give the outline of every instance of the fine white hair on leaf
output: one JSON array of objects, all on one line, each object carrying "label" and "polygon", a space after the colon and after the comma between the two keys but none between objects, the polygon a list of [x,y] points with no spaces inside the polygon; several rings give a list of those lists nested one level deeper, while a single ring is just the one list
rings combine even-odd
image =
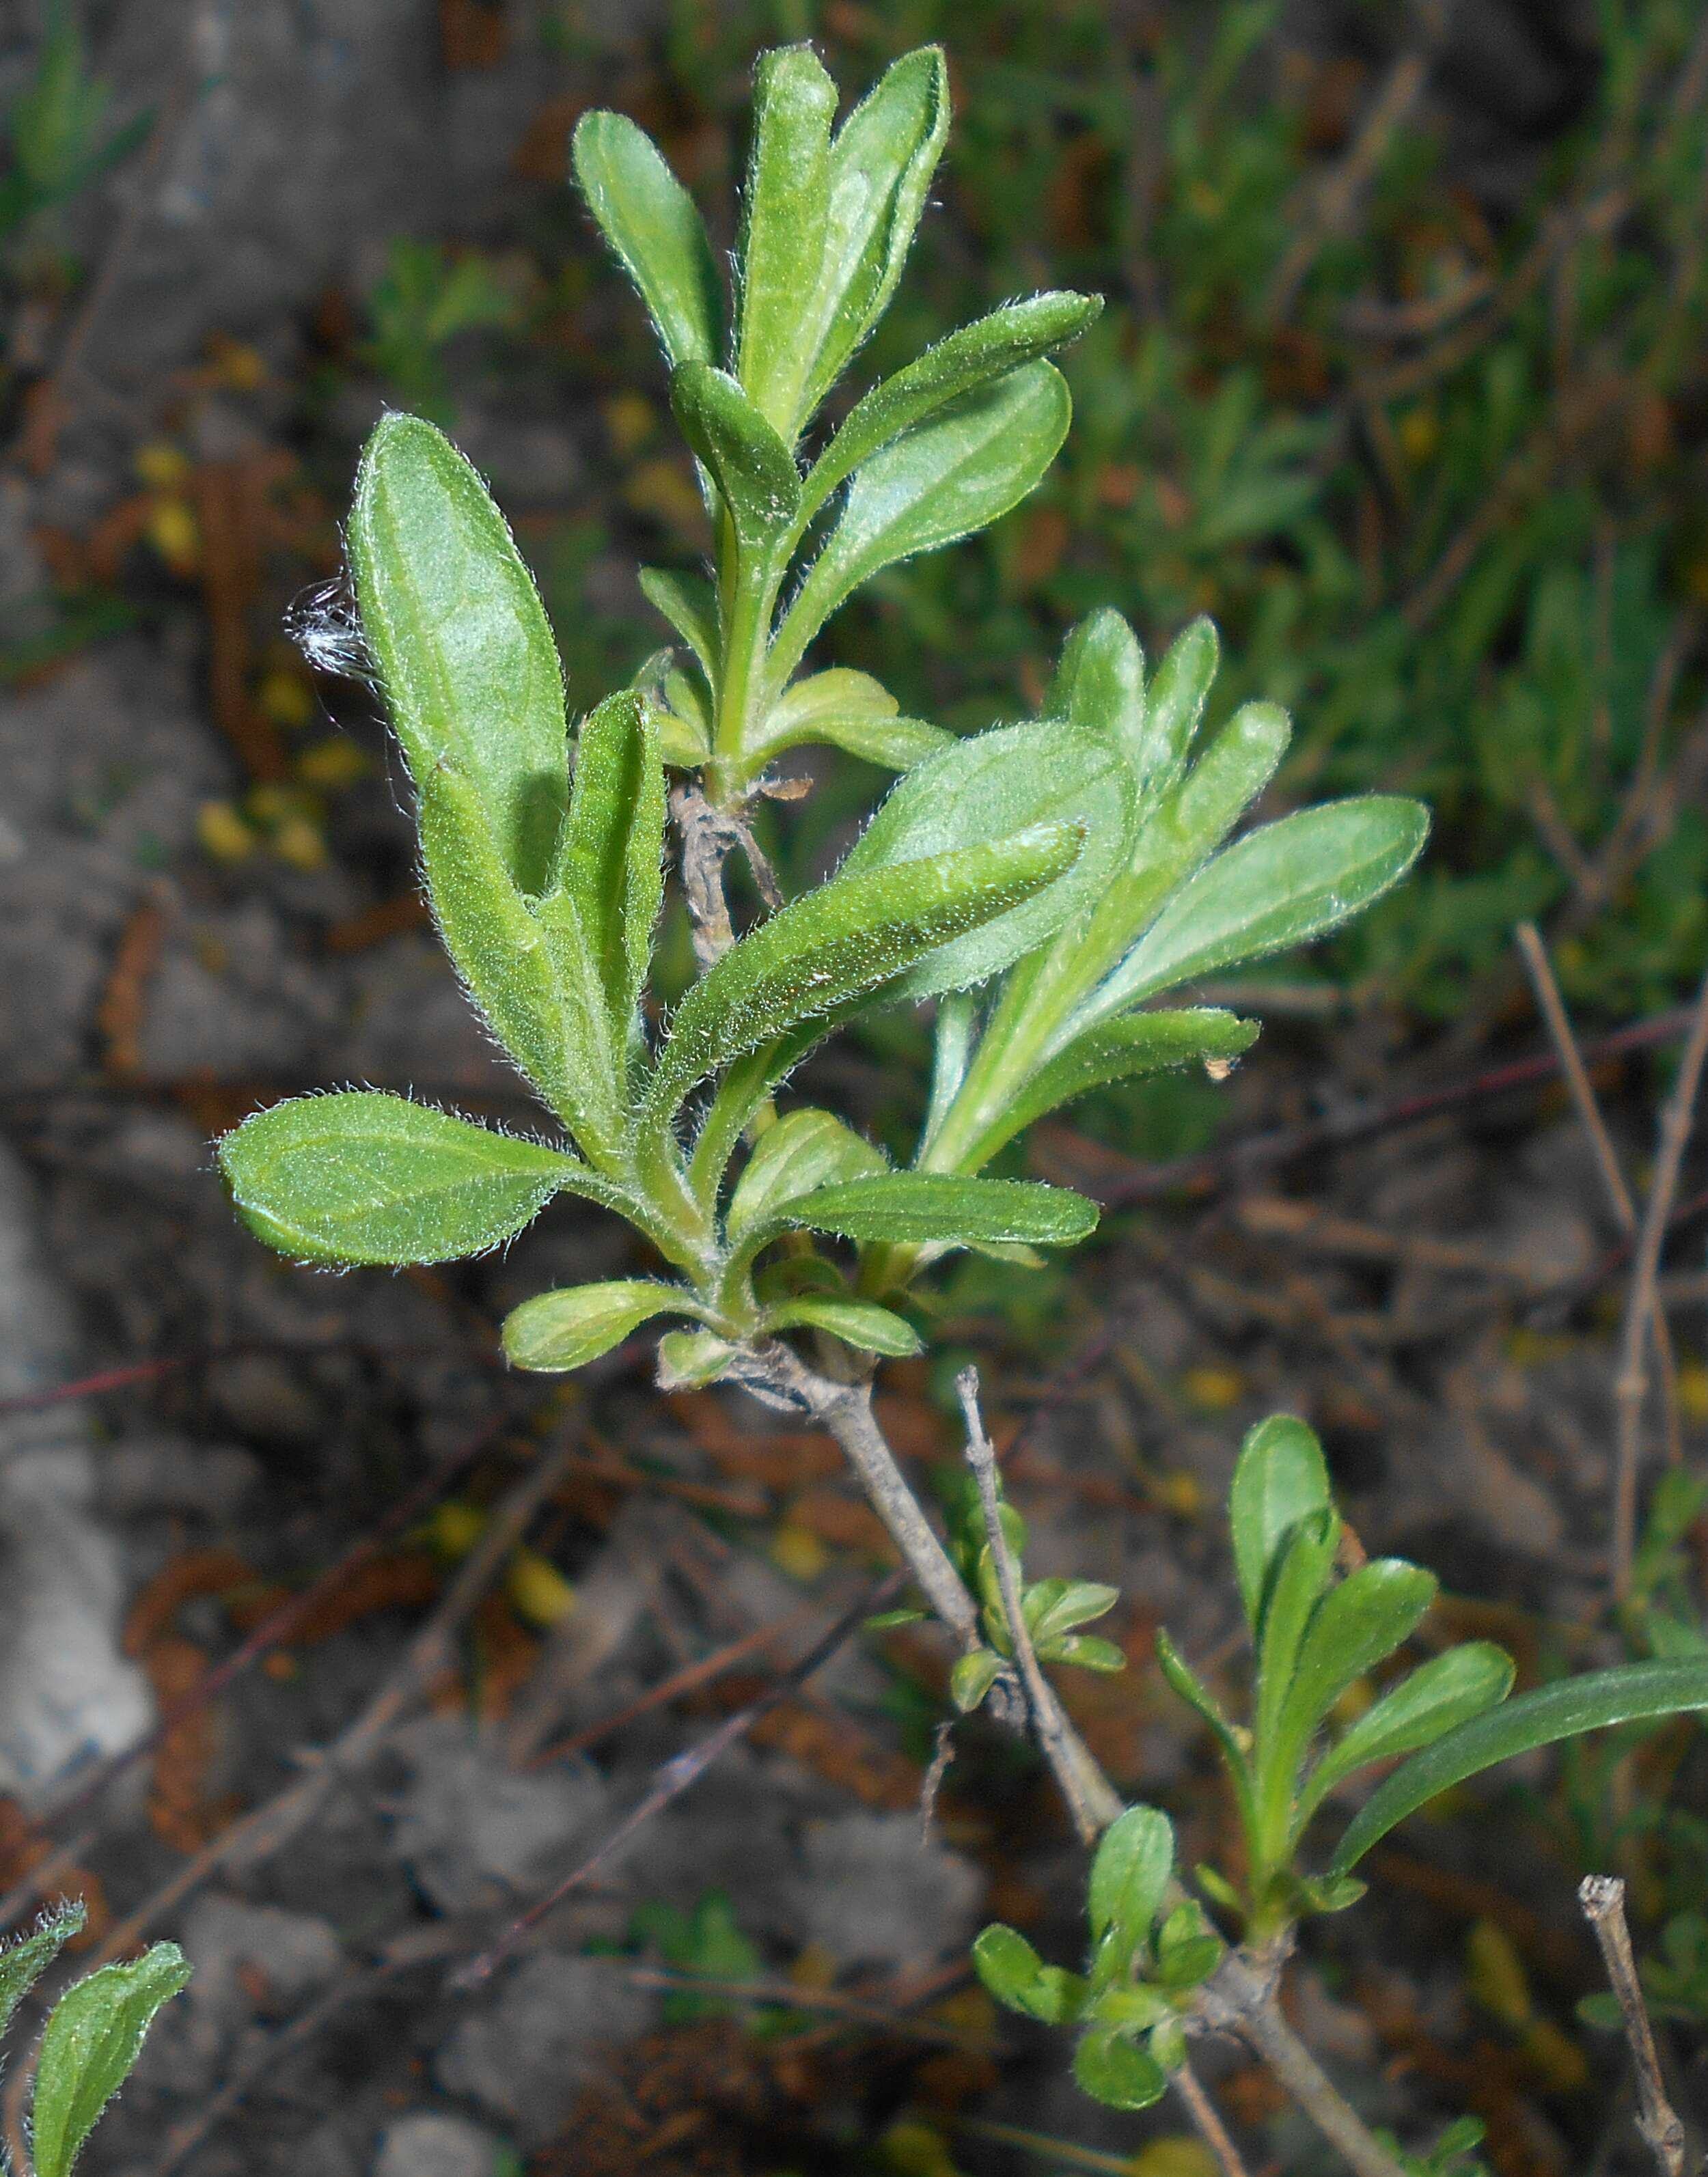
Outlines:
[{"label": "fine white hair on leaf", "polygon": [[341,570],[336,577],[301,592],[286,612],[285,625],[287,636],[315,671],[356,681],[370,687],[377,686],[377,665],[362,630],[354,594],[347,572]]}]

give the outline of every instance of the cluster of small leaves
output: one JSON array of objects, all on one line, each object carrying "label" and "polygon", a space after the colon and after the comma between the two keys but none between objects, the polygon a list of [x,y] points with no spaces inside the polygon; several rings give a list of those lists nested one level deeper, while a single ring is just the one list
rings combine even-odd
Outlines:
[{"label": "cluster of small leaves", "polygon": [[1139,2110],[1160,2098],[1187,2054],[1185,2022],[1195,1991],[1219,1965],[1226,1948],[1198,1903],[1181,1895],[1174,1879],[1175,1844],[1172,1825],[1158,1809],[1141,1805],[1128,1809],[1105,1832],[1091,1864],[1086,1901],[1091,1947],[1083,1974],[1045,1964],[1025,1937],[1001,1923],[985,1928],[974,1945],[974,1964],[987,1989],[1005,2005],[1040,2022],[1078,2028],[1073,2075],[1085,2092],[1109,2107]]},{"label": "cluster of small leaves", "polygon": [[[859,399],[803,472],[799,438],[894,290],[947,125],[941,54],[907,55],[835,131],[833,88],[805,46],[761,60],[734,306],[725,306],[699,214],[647,138],[619,115],[586,116],[575,140],[583,194],[652,313],[718,531],[715,581],[649,572],[645,586],[687,644],[583,718],[571,744],[559,666],[535,587],[480,479],[428,422],[389,416],[363,455],[348,541],[362,629],[415,785],[424,877],[442,936],[472,1000],[574,1145],[521,1141],[374,1091],[319,1096],[258,1114],[221,1145],[222,1165],[252,1229],[289,1254],[327,1263],[435,1262],[501,1245],[563,1191],[625,1215],[681,1275],[584,1285],[526,1301],[505,1326],[510,1358],[530,1369],[574,1369],[663,1313],[690,1319],[661,1349],[667,1380],[703,1383],[736,1368],[745,1344],[809,1329],[881,1356],[919,1350],[901,1302],[919,1269],[955,1247],[1030,1260],[1094,1229],[1094,1206],[1065,1190],[982,1176],[989,1159],[1030,1121],[1089,1088],[1177,1066],[1231,1062],[1257,1030],[1223,1012],[1136,1010],[1169,988],[1329,930],[1395,881],[1420,850],[1427,822],[1416,804],[1376,796],[1299,813],[1217,850],[1274,772],[1290,729],[1274,706],[1247,704],[1192,761],[1218,650],[1207,622],[1187,629],[1149,686],[1137,640],[1116,613],[1095,613],[1071,636],[1040,717],[962,741],[912,720],[864,675],[795,673],[823,619],[880,567],[976,530],[1035,484],[1067,428],[1066,390],[1044,353],[1083,328],[1096,306],[1075,295],[1034,296],[953,334]],[[835,876],[728,945],[654,1040],[647,1012],[670,769],[695,772],[704,800],[735,822],[776,753],[808,740],[838,742],[903,773]],[[817,1040],[865,1006],[935,999],[939,1043],[931,1112],[912,1169],[901,1171],[828,1110],[775,1111],[773,1092]],[[799,1241],[807,1231],[849,1243],[852,1265]],[[1045,1637],[1071,1632],[1057,1596]]]},{"label": "cluster of small leaves", "polygon": [[1247,1840],[1247,1890],[1241,1895],[1212,1870],[1200,1873],[1209,1895],[1244,1915],[1249,1931],[1264,1936],[1304,1912],[1338,1910],[1355,1901],[1365,1886],[1344,1871],[1314,1879],[1299,1873],[1296,1856],[1306,1830],[1330,1792],[1362,1768],[1427,1746],[1507,1698],[1514,1675],[1511,1658],[1492,1644],[1477,1641],[1450,1648],[1403,1678],[1320,1745],[1342,1697],[1391,1658],[1422,1623],[1438,1590],[1433,1574],[1401,1558],[1377,1558],[1338,1571],[1346,1533],[1333,1501],[1319,1442],[1302,1421],[1284,1415],[1263,1422],[1248,1435],[1236,1465],[1228,1507],[1235,1569],[1256,1661],[1250,1728],[1237,1729],[1164,1634],[1159,1634],[1158,1657],[1167,1682],[1210,1725],[1230,1774]]},{"label": "cluster of small leaves", "polygon": [[[37,2054],[29,2120],[33,2177],[68,2177],[95,2124],[134,2067],[148,2031],[160,2009],[188,1983],[191,1969],[175,1945],[162,1942],[134,1960],[108,1964],[73,1983],[60,1997],[47,2018]],[[85,1923],[85,1909],[76,1903],[45,1915],[33,1932],[0,1949],[0,2034],[3,2034],[25,1995]]]},{"label": "cluster of small leaves", "polygon": [[[1055,1577],[1026,1582],[1022,1569],[1027,1530],[1023,1515],[1001,1496],[999,1479],[999,1514],[1005,1541],[1019,1582],[1022,1614],[1031,1647],[1040,1662],[1072,1665],[1107,1673],[1126,1668],[1126,1656],[1115,1644],[1078,1630],[1107,1613],[1120,1599],[1118,1590],[1105,1584]],[[969,1714],[981,1705],[999,1678],[1012,1672],[1017,1652],[977,1486],[971,1475],[958,1476],[954,1495],[947,1506],[952,1558],[970,1592],[978,1598],[986,1643],[961,1656],[951,1672],[950,1692],[957,1709]]]}]

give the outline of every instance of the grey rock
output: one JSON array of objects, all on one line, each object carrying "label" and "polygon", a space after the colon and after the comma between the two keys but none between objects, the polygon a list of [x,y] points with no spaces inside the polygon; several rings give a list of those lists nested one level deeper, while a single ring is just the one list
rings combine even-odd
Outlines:
[{"label": "grey rock", "polygon": [[[254,1904],[227,1895],[209,1892],[197,1900],[186,1915],[182,1945],[196,1971],[188,1994],[190,2006],[211,2016],[237,2016],[258,2008],[287,2013],[336,1978],[343,1965],[343,1950],[334,1929],[325,1919]],[[257,1974],[265,1990],[258,2005],[255,1991]]]},{"label": "grey rock", "polygon": [[386,2128],[373,2170],[373,2177],[493,2177],[504,2145],[494,2134],[458,2116],[434,2112],[418,2112],[403,2117]]},{"label": "grey rock", "polygon": [[656,2014],[656,1999],[625,1980],[620,1970],[601,1960],[544,1952],[522,1962],[491,2007],[460,2022],[437,2054],[434,2076],[445,2090],[473,2101],[511,2129],[525,2147],[537,2146],[557,2132],[583,2088],[600,2074],[610,2053],[649,2030]]},{"label": "grey rock", "polygon": [[968,1941],[982,1896],[985,1878],[973,1863],[934,1841],[922,1842],[918,1819],[913,1813],[859,1814],[808,1824],[803,1843],[804,1872],[795,1885],[799,1907],[807,1933],[841,1962],[879,1964],[896,1968],[925,1963]]},{"label": "grey rock", "polygon": [[589,1763],[529,1774],[506,1767],[499,1743],[488,1734],[475,1735],[456,1717],[434,1717],[401,1735],[398,1746],[415,1772],[393,1825],[393,1847],[423,1889],[441,1910],[454,1913],[488,1909],[529,1896],[547,1886],[608,1819],[610,1798],[603,1778]]},{"label": "grey rock", "polygon": [[[79,1760],[117,1750],[139,1737],[151,1718],[151,1701],[139,1671],[119,1654],[117,1634],[123,1584],[117,1544],[93,1515],[96,1471],[86,1409],[69,1402],[0,1420],[0,1788],[35,1795]],[[75,1376],[77,1353],[68,1302],[38,1241],[35,1194],[21,1165],[0,1151],[0,1399],[28,1396]]]}]

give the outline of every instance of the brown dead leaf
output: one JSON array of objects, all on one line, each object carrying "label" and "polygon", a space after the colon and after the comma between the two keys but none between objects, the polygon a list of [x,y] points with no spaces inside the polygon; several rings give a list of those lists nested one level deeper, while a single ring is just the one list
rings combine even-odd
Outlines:
[{"label": "brown dead leaf", "polygon": [[133,1602],[123,1628],[123,1646],[127,1656],[140,1656],[170,1633],[177,1612],[183,1603],[197,1596],[256,1586],[259,1579],[248,1561],[231,1547],[216,1547],[186,1552],[171,1561],[144,1586]]},{"label": "brown dead leaf", "polygon": [[808,1491],[790,1502],[784,1517],[789,1525],[805,1529],[835,1547],[857,1551],[875,1560],[887,1563],[898,1561],[894,1544],[878,1517],[868,1505],[832,1487]]},{"label": "brown dead leaf", "polygon": [[[209,1709],[201,1707],[185,1716],[163,1736],[155,1752],[147,1810],[150,1825],[163,1843],[188,1857],[199,1850],[229,1822],[236,1806],[228,1797],[212,1802],[206,1797],[206,1782],[216,1746],[216,1726]],[[193,1692],[210,1664],[207,1654],[194,1642],[171,1635],[156,1640],[145,1650],[144,1664],[161,1708],[170,1709]]]},{"label": "brown dead leaf", "polygon": [[122,1080],[134,1078],[141,1071],[140,1042],[145,1024],[149,986],[159,963],[168,929],[170,895],[163,886],[153,885],[132,911],[122,931],[107,983],[96,1012],[96,1024],[103,1043],[103,1067],[110,1077]]},{"label": "brown dead leaf", "polygon": [[[0,1794],[0,1888],[11,1889],[53,1852],[54,1842],[35,1824],[15,1798]],[[78,1864],[64,1869],[54,1886],[56,1895],[82,1899],[87,1916],[85,1928],[67,1946],[74,1952],[89,1947],[101,1939],[112,1920],[100,1878]]]}]

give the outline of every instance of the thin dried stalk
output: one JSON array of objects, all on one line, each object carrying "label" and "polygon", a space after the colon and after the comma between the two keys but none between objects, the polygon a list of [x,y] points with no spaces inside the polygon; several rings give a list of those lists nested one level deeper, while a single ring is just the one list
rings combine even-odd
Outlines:
[{"label": "thin dried stalk", "polygon": [[1618,2005],[1634,2068],[1639,2105],[1636,2126],[1665,2177],[1684,2177],[1686,2130],[1666,2095],[1657,2051],[1634,1961],[1624,1910],[1625,1884],[1619,1878],[1591,1875],[1580,1884],[1578,1897],[1602,1955],[1610,1984]]},{"label": "thin dried stalk", "polygon": [[1687,1144],[1692,1130],[1696,1098],[1708,1052],[1708,977],[1705,977],[1692,1012],[1690,1028],[1674,1087],[1662,1111],[1656,1163],[1635,1248],[1614,1392],[1618,1423],[1611,1563],[1613,1600],[1622,1603],[1629,1593],[1635,1541],[1637,1481],[1641,1448],[1641,1419],[1648,1387],[1645,1358],[1650,1323],[1656,1313],[1656,1283],[1660,1258]]}]

